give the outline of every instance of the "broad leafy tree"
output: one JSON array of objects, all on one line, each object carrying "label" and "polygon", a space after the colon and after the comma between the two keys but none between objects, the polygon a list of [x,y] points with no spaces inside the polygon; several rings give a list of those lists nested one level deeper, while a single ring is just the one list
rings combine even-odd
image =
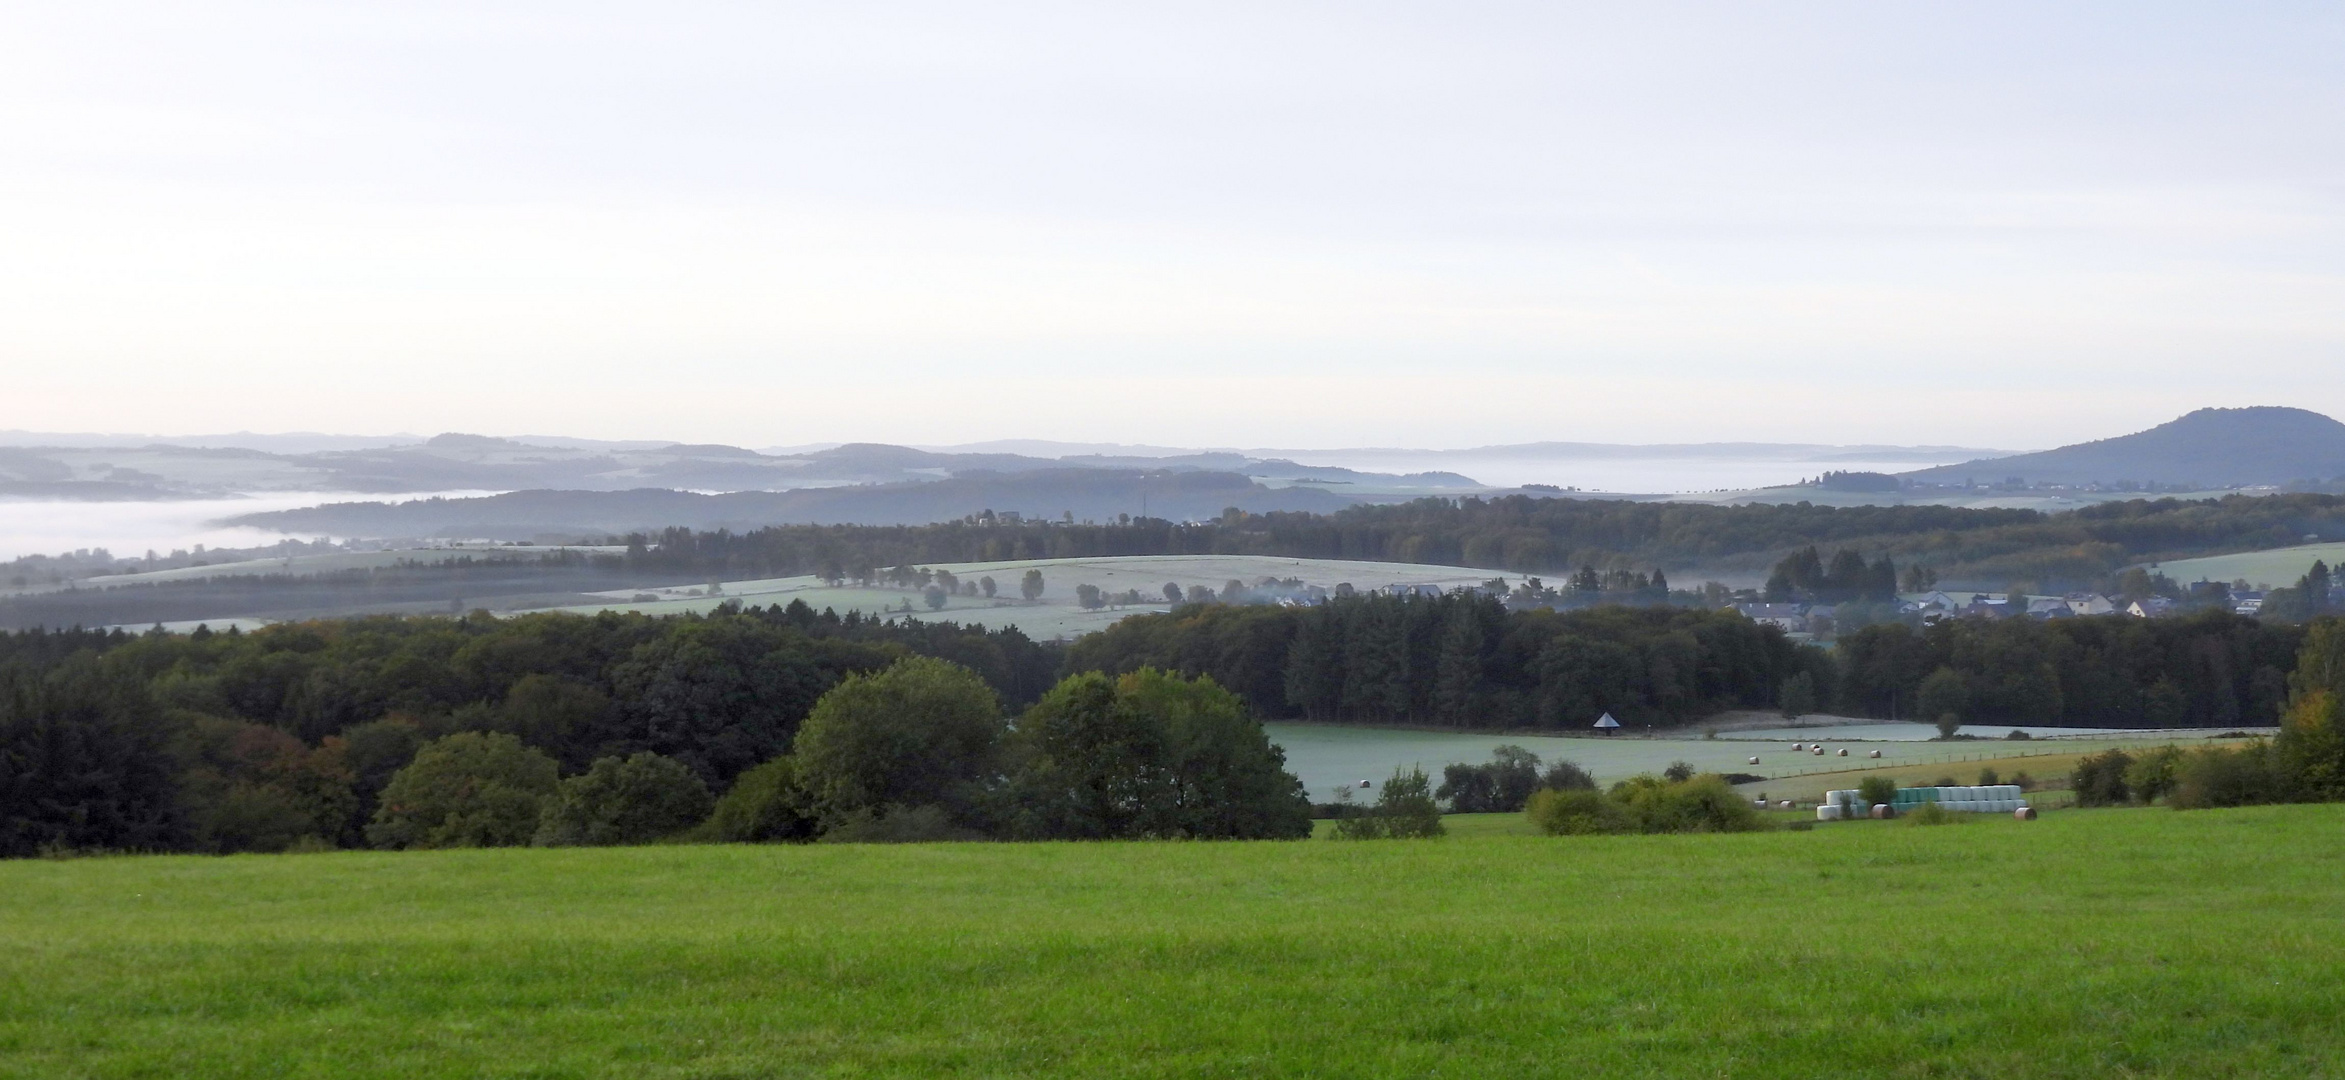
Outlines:
[{"label": "broad leafy tree", "polygon": [[704,821],[714,804],[705,783],[690,769],[673,759],[646,752],[625,758],[609,757],[597,760],[587,772],[563,781],[544,807],[534,843],[543,846],[641,844],[678,834]]},{"label": "broad leafy tree", "polygon": [[383,790],[378,810],[366,833],[371,843],[382,848],[422,848],[505,846],[527,844],[540,823],[543,802],[556,791],[559,769],[554,759],[528,746],[512,735],[492,732],[461,732],[427,743]]},{"label": "broad leafy tree", "polygon": [[1186,679],[1150,668],[1113,678],[1093,672],[1068,678],[1024,715],[1011,742],[1010,829],[1017,836],[1070,838],[1291,838],[1309,835],[1308,804],[1299,780],[1285,770],[1283,752],[1271,743],[1240,699],[1208,678]]},{"label": "broad leafy tree", "polygon": [[794,752],[799,783],[812,809],[829,821],[857,812],[883,813],[892,808],[936,805],[961,818],[974,815],[985,781],[995,774],[998,745],[1007,728],[998,696],[969,669],[943,660],[912,656],[874,674],[850,676],[821,697],[798,734]]}]

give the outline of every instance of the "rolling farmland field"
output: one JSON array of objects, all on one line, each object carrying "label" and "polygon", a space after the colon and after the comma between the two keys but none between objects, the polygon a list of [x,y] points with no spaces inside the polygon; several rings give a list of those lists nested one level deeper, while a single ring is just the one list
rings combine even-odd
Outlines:
[{"label": "rolling farmland field", "polygon": [[[1135,613],[1169,610],[1160,592],[1166,583],[1220,589],[1232,579],[1250,586],[1261,578],[1296,579],[1331,589],[1344,582],[1364,590],[1396,584],[1429,584],[1445,588],[1482,583],[1501,572],[1450,566],[1252,556],[1184,555],[926,564],[971,582],[990,575],[997,582],[998,598],[951,596],[942,611],[929,610],[918,588],[833,588],[811,576],[718,583],[722,592],[710,595],[703,586],[656,590],[648,602],[634,599],[640,592],[619,589],[601,594],[609,602],[565,607],[567,611],[636,610],[656,614],[705,611],[731,599],[753,605],[785,604],[799,599],[814,607],[867,613],[902,612],[907,603],[917,617],[997,627],[1014,624],[1036,639],[1071,637],[1104,627]],[[1091,583],[1112,594],[1136,589],[1151,602],[1135,607],[1085,611],[1076,604],[1076,586]],[[1036,603],[1019,599],[1019,580],[1030,568],[1043,572],[1046,591]]]},{"label": "rolling farmland field", "polygon": [[2345,559],[2345,543],[2320,543],[2260,551],[2168,561],[2156,564],[2156,569],[2178,582],[2247,580],[2251,585],[2292,586],[2309,570],[2315,561],[2323,561],[2334,567]]}]

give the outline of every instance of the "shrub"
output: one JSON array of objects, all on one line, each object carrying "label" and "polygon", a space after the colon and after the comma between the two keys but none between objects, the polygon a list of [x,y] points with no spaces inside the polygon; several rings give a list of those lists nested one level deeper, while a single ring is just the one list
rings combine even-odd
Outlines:
[{"label": "shrub", "polygon": [[2000,775],[1993,767],[1989,766],[1981,769],[1978,776],[1977,785],[1982,786],[1994,786],[2002,783]]},{"label": "shrub", "polygon": [[2121,805],[2129,801],[2130,790],[2126,782],[2126,774],[2134,759],[2122,750],[2113,748],[2100,754],[2089,756],[2079,761],[2072,776],[2072,786],[2076,792],[2078,806],[2108,806]]},{"label": "shrub", "polygon": [[1691,779],[1696,775],[1694,767],[1689,763],[1682,760],[1672,762],[1662,773],[1663,778],[1671,782],[1683,782]]},{"label": "shrub", "polygon": [[2345,798],[2345,698],[2322,688],[2301,695],[2284,713],[2280,735],[2272,747],[2279,765],[2295,777],[2302,798],[2325,801]]},{"label": "shrub", "polygon": [[628,758],[606,757],[596,760],[587,772],[563,781],[554,796],[546,801],[533,843],[541,846],[612,845],[648,843],[687,830],[709,816],[714,802],[704,782],[676,759],[642,751]]},{"label": "shrub", "polygon": [[1902,815],[1901,819],[1905,824],[1923,826],[1945,825],[1966,823],[1972,815],[1948,810],[1934,802],[1924,802]]},{"label": "shrub", "polygon": [[425,744],[407,766],[394,775],[383,790],[375,818],[366,831],[370,843],[387,848],[425,848],[517,845],[526,843],[538,828],[542,801],[556,790],[559,769],[553,759],[506,733],[460,732]]},{"label": "shrub", "polygon": [[1511,812],[1522,810],[1531,794],[1540,788],[1539,759],[1535,753],[1518,746],[1507,745],[1494,748],[1492,762],[1480,766],[1456,764],[1445,766],[1442,785],[1435,792],[1435,797],[1447,803],[1452,813]]},{"label": "shrub", "polygon": [[1363,813],[1339,820],[1333,833],[1334,838],[1352,840],[1429,838],[1444,835],[1441,812],[1432,795],[1430,782],[1421,769],[1412,768],[1405,773],[1397,769],[1380,792],[1377,802]]},{"label": "shrub", "polygon": [[2004,738],[2008,741],[2032,741],[2032,736],[2029,732],[2018,729],[2011,729]]},{"label": "shrub", "polygon": [[700,838],[721,842],[757,842],[804,841],[813,839],[817,821],[796,781],[796,759],[785,755],[743,772],[717,804],[699,832]]},{"label": "shrub", "polygon": [[1874,775],[1863,778],[1857,788],[1860,798],[1868,809],[1873,804],[1894,804],[1897,786],[1893,780],[1885,776]]},{"label": "shrub", "polygon": [[1591,789],[1570,789],[1544,789],[1533,795],[1526,809],[1526,815],[1533,826],[1545,835],[1581,835],[1635,832],[1635,822],[1620,803]]},{"label": "shrub", "polygon": [[2178,765],[2169,804],[2179,810],[2245,806],[2289,801],[2295,795],[2294,786],[2267,744],[2258,742],[2235,748],[2204,747],[2185,754]]},{"label": "shrub", "polygon": [[2018,787],[2024,792],[2034,790],[2035,782],[2031,775],[2025,771],[2019,771],[2012,776],[2009,782]]},{"label": "shrub", "polygon": [[1759,831],[1770,827],[1749,801],[1718,776],[1706,775],[1675,782],[1659,780],[1649,776],[1638,777],[1615,786],[1608,796],[1621,804],[1635,823],[1637,831],[1648,833]]},{"label": "shrub", "polygon": [[2179,767],[2184,755],[2176,746],[2167,745],[2142,752],[2124,771],[2124,781],[2128,796],[2132,801],[2147,804],[2171,793],[2175,785]]},{"label": "shrub", "polygon": [[1953,713],[1944,713],[1939,715],[1935,725],[1940,734],[1940,740],[1951,740],[1955,738],[1961,725],[1960,717]]}]

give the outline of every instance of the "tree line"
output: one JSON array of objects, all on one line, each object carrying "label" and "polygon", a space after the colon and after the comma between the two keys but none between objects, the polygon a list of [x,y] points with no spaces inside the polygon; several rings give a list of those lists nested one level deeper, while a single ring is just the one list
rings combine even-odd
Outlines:
[{"label": "tree line", "polygon": [[[282,624],[251,633],[46,631],[0,634],[0,852],[21,856],[47,848],[212,851],[649,839],[687,829],[717,839],[1291,835],[1303,802],[1256,721],[1259,716],[1489,729],[1582,730],[1606,711],[1631,728],[1686,724],[1723,709],[1835,707],[1851,715],[1994,724],[2120,727],[2288,725],[2330,731],[2345,689],[2345,622],[2329,616],[2299,627],[2212,611],[2176,619],[1962,620],[1865,628],[1828,653],[1728,611],[1655,606],[1512,610],[1496,596],[1461,591],[1440,597],[1356,595],[1300,606],[1193,605],[1128,619],[1069,645],[1034,642],[1017,631],[814,612],[802,603],[664,618],[634,614],[360,618]],[[1490,797],[1510,802],[1523,791],[1521,762],[1488,775]],[[1444,776],[1451,801],[1482,781]],[[2299,768],[2307,791],[2329,782]]]},{"label": "tree line", "polygon": [[627,615],[360,619],[276,626],[252,634],[0,634],[0,855],[75,849],[225,851],[326,847],[643,842],[693,830],[707,839],[1182,836],[1294,836],[1308,831],[1308,802],[1242,700],[1207,681],[1150,671],[1057,678],[1058,654],[1011,631],[819,615],[800,605],[661,619]]},{"label": "tree line", "polygon": [[1462,592],[1438,597],[1349,596],[1312,606],[1200,606],[1124,620],[1069,645],[1068,667],[1113,673],[1151,667],[1212,676],[1263,715],[1375,723],[1497,728],[1584,730],[1606,710],[1633,726],[1667,726],[1723,709],[1770,706],[1781,683],[1795,673],[1830,662],[1822,651],[1795,646],[1780,633],[1728,611],[1662,607],[1513,610],[1494,596]]},{"label": "tree line", "polygon": [[2175,618],[2145,619],[2121,615],[2062,619],[1946,619],[1918,629],[1902,624],[1872,625],[1839,638],[1834,665],[1817,668],[1823,698],[1848,715],[1935,721],[1950,715],[1962,723],[2124,728],[2257,726],[2277,723],[2306,630],[2300,625],[2242,617],[2220,609]]}]

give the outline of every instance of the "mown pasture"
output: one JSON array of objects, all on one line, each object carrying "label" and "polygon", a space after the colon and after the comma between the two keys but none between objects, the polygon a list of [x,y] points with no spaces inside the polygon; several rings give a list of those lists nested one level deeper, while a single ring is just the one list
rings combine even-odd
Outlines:
[{"label": "mown pasture", "polygon": [[1763,834],[1541,838],[1480,826],[1433,841],[631,848],[29,860],[0,867],[0,1075],[509,1077],[932,1076],[2263,1076],[2323,1074],[2345,1057],[2345,807],[2329,805],[2179,813],[2158,809],[2056,812],[2030,824],[1999,818],[1934,829],[1869,821]]},{"label": "mown pasture", "polygon": [[2253,586],[2292,587],[2319,560],[2335,566],[2345,561],[2345,543],[2331,542],[2189,559],[2170,560],[2155,565],[2157,570],[2178,582],[2247,580]]}]

